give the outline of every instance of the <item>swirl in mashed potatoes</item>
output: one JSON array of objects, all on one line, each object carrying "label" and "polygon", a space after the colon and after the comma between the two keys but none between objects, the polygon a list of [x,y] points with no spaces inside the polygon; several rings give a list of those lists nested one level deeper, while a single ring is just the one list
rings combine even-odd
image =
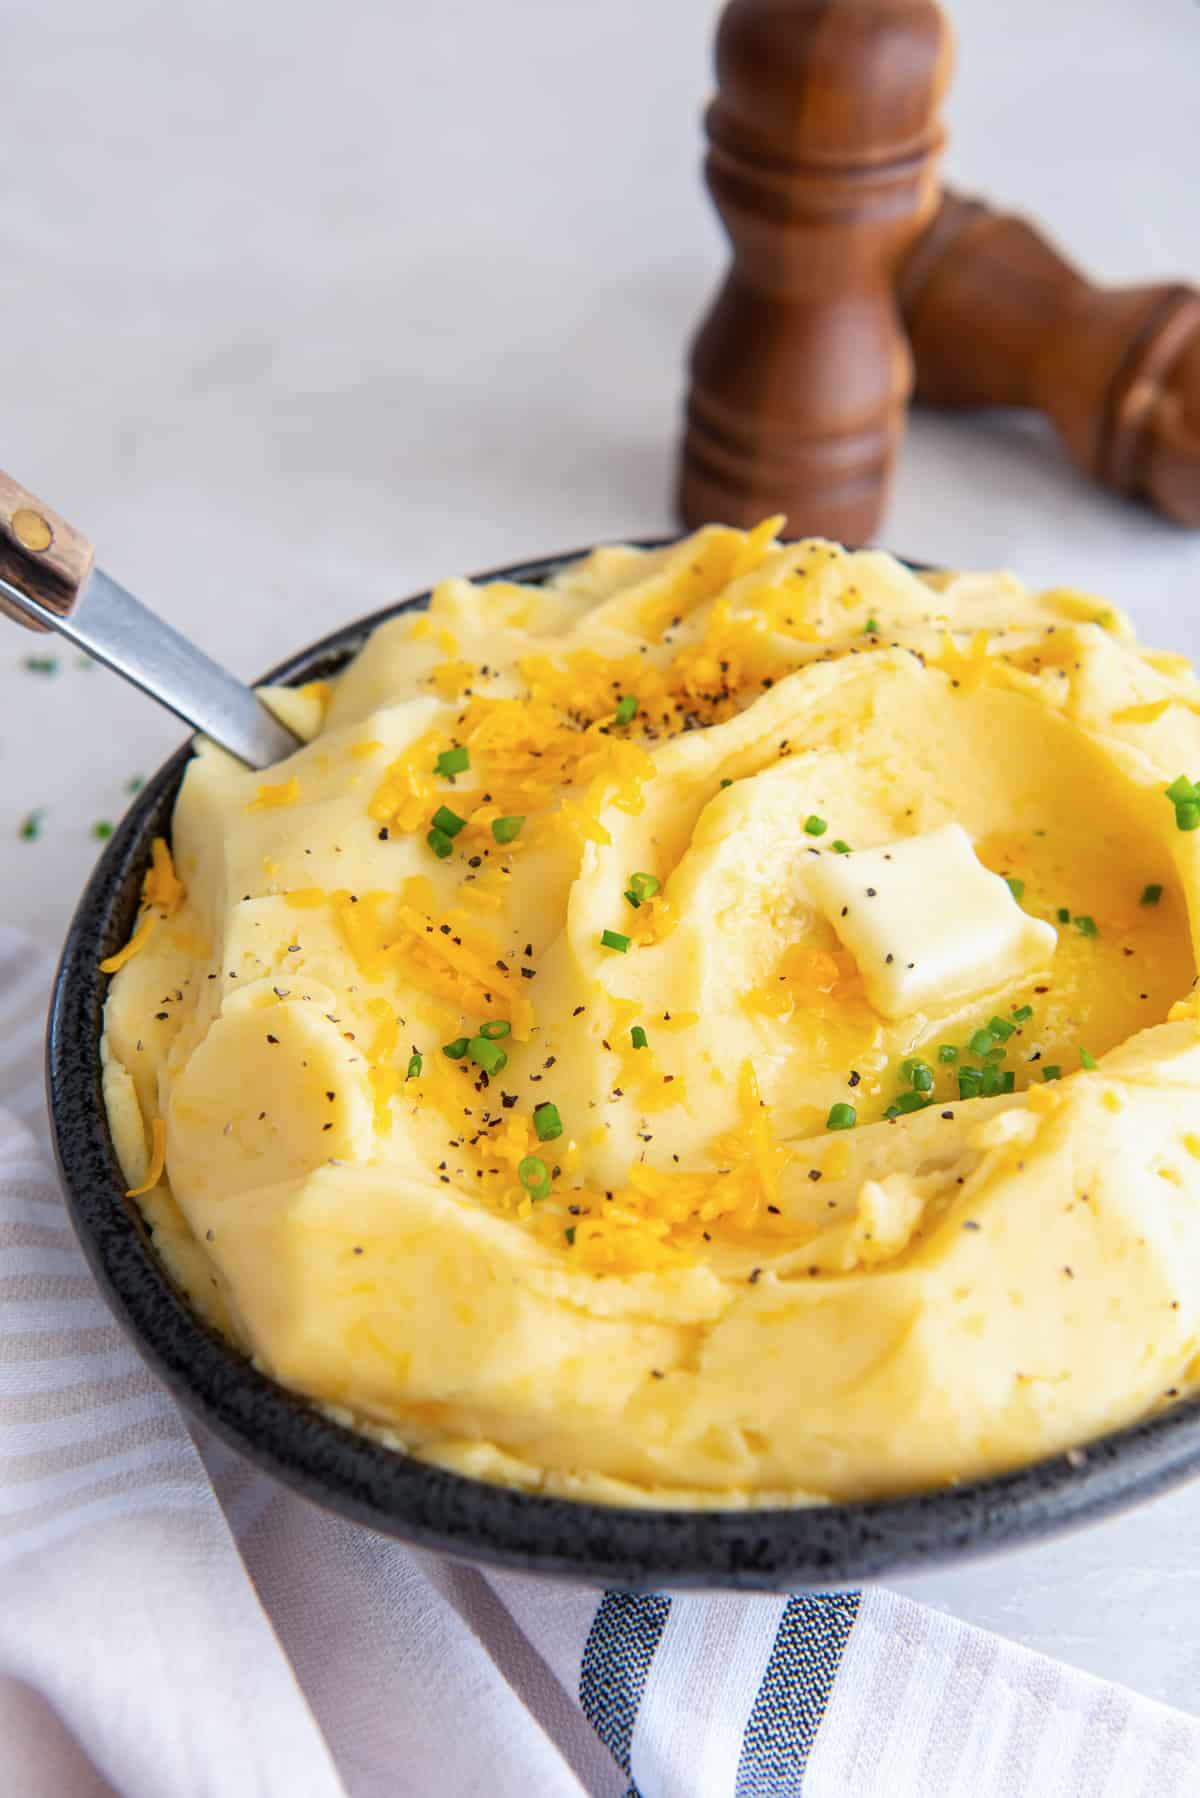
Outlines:
[{"label": "swirl in mashed potatoes", "polygon": [[438,1464],[535,1489],[629,1503],[781,1504],[896,1494],[1012,1467],[1142,1415],[1191,1385],[1200,1319],[1200,1066],[1191,911],[1200,872],[1200,688],[1183,659],[1140,649],[1120,614],[1077,591],[1030,592],[1009,575],[916,576],[883,554],[776,540],[774,519],[749,534],[712,526],[667,549],[601,548],[541,587],[445,581],[428,608],[379,627],[339,678],[271,697],[306,743],[266,774],[201,743],[148,879],[139,931],[114,963],[103,1047],[105,1094],[118,1152],[168,1265],[193,1302],[275,1379]]}]

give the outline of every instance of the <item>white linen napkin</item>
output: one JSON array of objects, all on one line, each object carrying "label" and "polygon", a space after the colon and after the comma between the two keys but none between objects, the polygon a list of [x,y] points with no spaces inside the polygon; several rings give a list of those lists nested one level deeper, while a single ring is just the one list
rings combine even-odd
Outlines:
[{"label": "white linen napkin", "polygon": [[293,1496],[185,1420],[113,1323],[85,1267],[46,1157],[40,1065],[50,963],[12,931],[0,931],[0,1792],[22,1798],[418,1798],[483,1794],[490,1798],[956,1798],[1161,1798],[1200,1792],[1200,1722],[885,1592],[767,1597],[636,1596],[595,1591],[446,1563],[332,1516]]}]

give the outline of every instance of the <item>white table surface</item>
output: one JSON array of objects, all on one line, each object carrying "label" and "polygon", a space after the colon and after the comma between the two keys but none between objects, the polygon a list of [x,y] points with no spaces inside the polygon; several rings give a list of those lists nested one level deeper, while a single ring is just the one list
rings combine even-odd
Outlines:
[{"label": "white table surface", "polygon": [[[712,6],[689,0],[478,0],[208,1],[203,5],[49,0],[4,11],[0,95],[0,462],[95,537],[104,565],[236,671],[250,678],[291,648],[436,577],[587,542],[668,529],[683,348],[723,258],[722,240],[697,178]],[[949,170],[958,185],[1037,212],[1080,260],[1115,281],[1200,273],[1196,0],[958,0],[959,68],[950,105]],[[1149,640],[1200,652],[1200,540],[1085,486],[1042,432],[1024,423],[915,419],[880,540],[911,555],[1091,586],[1129,607]],[[1200,1483],[1053,1545],[903,1582],[911,1594],[1153,1696],[1200,1709]],[[48,645],[0,624],[0,920],[57,944],[97,848],[91,825],[121,814],[128,777],[151,769],[181,737],[172,720],[66,650],[53,679],[25,671],[23,657]],[[46,808],[40,839],[20,841],[19,822],[33,807]]]}]

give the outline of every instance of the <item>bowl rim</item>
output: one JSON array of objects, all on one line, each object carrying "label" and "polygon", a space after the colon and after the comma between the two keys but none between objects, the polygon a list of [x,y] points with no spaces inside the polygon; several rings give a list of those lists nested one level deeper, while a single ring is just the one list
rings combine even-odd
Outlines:
[{"label": "bowl rim", "polygon": [[[99,1047],[107,982],[97,963],[127,940],[152,836],[165,832],[192,749],[191,738],[143,786],[109,841],[84,889],[68,932],[53,986],[47,1038],[46,1076],[53,1145],[71,1218],[92,1272],[120,1326],[184,1408],[257,1466],[322,1507],[417,1546],[466,1561],[625,1589],[840,1590],[885,1575],[912,1572],[1045,1539],[1156,1495],[1200,1470],[1200,1396],[1008,1473],[899,1497],[814,1506],[705,1510],[610,1505],[491,1484],[419,1460],[336,1421],[262,1372],[193,1312],[166,1274],[136,1203],[126,1198],[101,1096]],[[348,622],[278,664],[260,683],[298,684],[338,670],[381,623],[429,605],[427,589]],[[590,550],[580,549],[511,563],[471,578],[540,584]],[[673,535],[630,540],[636,548],[655,548],[680,539]]]}]

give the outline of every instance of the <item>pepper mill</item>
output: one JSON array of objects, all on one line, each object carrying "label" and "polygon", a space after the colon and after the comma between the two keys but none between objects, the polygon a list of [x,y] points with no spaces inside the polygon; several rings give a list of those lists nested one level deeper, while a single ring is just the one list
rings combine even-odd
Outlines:
[{"label": "pepper mill", "polygon": [[707,114],[706,182],[732,243],[733,265],[692,347],[678,505],[688,528],[712,521],[747,526],[774,512],[786,513],[791,534],[823,534],[854,546],[875,531],[901,432],[913,373],[894,294],[897,270],[935,205],[934,164],[944,138],[936,114],[952,61],[950,28],[934,0],[732,0],[721,15],[716,46],[718,94]]},{"label": "pepper mill", "polygon": [[915,358],[917,398],[941,407],[1031,407],[1051,419],[1071,456],[1089,476],[1119,493],[1142,498],[1179,524],[1200,526],[1200,291],[1179,283],[1112,289],[1092,285],[1028,222],[947,192],[931,224],[912,250],[901,273],[898,291]]}]

